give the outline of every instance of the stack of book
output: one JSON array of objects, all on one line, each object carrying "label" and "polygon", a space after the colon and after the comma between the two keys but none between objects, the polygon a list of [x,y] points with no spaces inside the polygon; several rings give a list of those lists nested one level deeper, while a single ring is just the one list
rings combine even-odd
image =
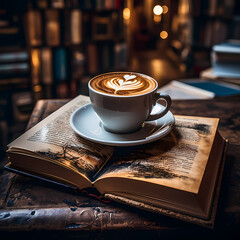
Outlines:
[{"label": "stack of book", "polygon": [[215,76],[219,77],[232,78],[240,78],[240,41],[234,41],[229,42],[226,42],[213,46],[211,58],[212,62],[213,72],[212,72]]}]

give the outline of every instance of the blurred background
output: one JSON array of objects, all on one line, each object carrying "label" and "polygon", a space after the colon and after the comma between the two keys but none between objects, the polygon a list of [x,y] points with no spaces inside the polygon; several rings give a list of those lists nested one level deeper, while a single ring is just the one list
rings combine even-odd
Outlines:
[{"label": "blurred background", "polygon": [[104,72],[125,70],[145,73],[155,78],[159,83],[160,87],[172,80],[185,78],[198,77],[203,70],[211,67],[210,54],[213,46],[228,39],[240,39],[240,1],[232,0],[77,0],[0,0],[0,7],[0,157],[4,156],[7,143],[19,136],[24,131],[34,106],[38,99],[63,98],[72,98],[80,94],[88,94],[87,85],[90,78]]}]

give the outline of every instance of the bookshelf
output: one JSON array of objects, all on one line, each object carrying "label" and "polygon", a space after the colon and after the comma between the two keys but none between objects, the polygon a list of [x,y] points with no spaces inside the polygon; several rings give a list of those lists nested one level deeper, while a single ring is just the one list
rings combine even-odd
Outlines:
[{"label": "bookshelf", "polygon": [[126,69],[126,42],[123,17],[123,11],[126,0],[9,0],[0,2],[0,158],[5,152],[6,144],[23,132],[36,101],[43,98],[72,98],[80,94],[88,94],[87,84],[91,77],[104,72],[122,70]]},{"label": "bookshelf", "polygon": [[88,94],[87,87],[88,80],[94,75],[109,71],[124,70],[126,66],[126,46],[122,15],[124,5],[124,1],[120,0],[111,0],[105,1],[101,0],[81,1],[70,0],[64,1],[59,0],[49,1],[40,1],[28,2],[28,9],[25,15],[25,21],[27,45],[30,56],[32,85],[35,101],[40,98],[62,98],[73,97],[81,93]]},{"label": "bookshelf", "polygon": [[174,50],[185,64],[188,74],[198,76],[200,72],[210,66],[210,53],[214,45],[222,42],[228,39],[240,39],[240,2],[236,0],[183,0],[178,0],[178,12],[175,18],[173,29],[175,37],[172,46]]},{"label": "bookshelf", "polygon": [[32,94],[30,78],[30,64],[29,55],[25,41],[22,17],[26,11],[27,1],[17,1],[9,0],[9,1],[0,1],[0,158],[3,158],[6,148],[7,143],[12,139],[20,135],[25,128],[33,108]]}]

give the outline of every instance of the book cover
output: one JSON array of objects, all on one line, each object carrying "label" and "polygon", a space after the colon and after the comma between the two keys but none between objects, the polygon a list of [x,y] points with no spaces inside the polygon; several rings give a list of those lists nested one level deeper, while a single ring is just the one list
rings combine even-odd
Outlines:
[{"label": "book cover", "polygon": [[220,44],[214,45],[213,47],[213,51],[216,52],[223,53],[240,54],[240,42],[238,41],[227,41],[229,42],[224,42]]},{"label": "book cover", "polygon": [[236,85],[228,83],[223,83],[225,82],[218,81],[196,80],[192,79],[194,80],[190,80],[184,81],[185,84],[201,89],[211,92],[215,95],[213,96],[228,96],[240,94],[240,87]]}]

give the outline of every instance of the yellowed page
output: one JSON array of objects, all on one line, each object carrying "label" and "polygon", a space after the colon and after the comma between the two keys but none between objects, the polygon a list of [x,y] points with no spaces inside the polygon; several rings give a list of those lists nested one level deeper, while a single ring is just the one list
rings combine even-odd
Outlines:
[{"label": "yellowed page", "polygon": [[83,139],[75,134],[70,125],[70,116],[76,109],[88,103],[89,103],[89,98],[85,96],[80,95],[59,109],[26,132],[16,140],[9,144],[9,148],[11,152],[20,152],[29,155],[36,154],[43,159],[47,156],[47,159],[58,163],[72,169],[72,170],[80,172],[88,178],[95,174],[101,167],[105,161],[109,159],[113,152],[113,148],[94,143]]},{"label": "yellowed page", "polygon": [[218,119],[212,118],[207,118],[183,116],[175,116],[176,122],[175,128],[173,130],[169,135],[153,143],[141,146],[121,150],[120,157],[115,159],[105,172],[100,178],[111,177],[122,177],[141,180],[158,184],[186,191],[196,193],[198,192],[214,139],[218,123]]}]

